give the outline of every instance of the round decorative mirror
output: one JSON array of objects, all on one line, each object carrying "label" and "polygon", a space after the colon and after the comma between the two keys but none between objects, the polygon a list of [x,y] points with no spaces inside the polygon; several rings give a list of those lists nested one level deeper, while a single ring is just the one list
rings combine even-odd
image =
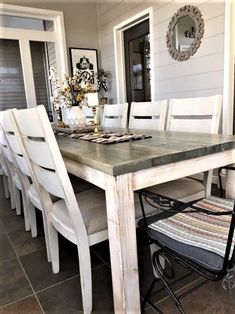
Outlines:
[{"label": "round decorative mirror", "polygon": [[204,33],[204,22],[200,11],[196,6],[186,5],[178,10],[171,19],[168,27],[167,36],[167,45],[170,55],[176,60],[180,61],[184,61],[190,58],[190,56],[194,55],[201,43],[201,39]]}]

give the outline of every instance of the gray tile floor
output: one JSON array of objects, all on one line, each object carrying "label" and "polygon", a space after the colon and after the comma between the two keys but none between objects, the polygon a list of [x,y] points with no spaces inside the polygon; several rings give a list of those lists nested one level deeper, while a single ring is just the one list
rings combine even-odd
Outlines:
[{"label": "gray tile floor", "polygon": [[[30,233],[24,231],[24,222],[22,216],[16,216],[15,211],[10,209],[10,202],[4,198],[2,181],[0,177],[0,313],[12,314],[17,313],[23,314],[32,313],[59,313],[63,314],[76,313],[82,313],[80,282],[76,247],[65,239],[60,236],[60,273],[54,275],[47,260],[40,211],[37,215],[39,234],[37,238],[32,239]],[[113,312],[112,288],[110,266],[108,241],[91,248],[94,304],[94,313],[106,314]],[[220,282],[208,284],[183,300],[183,306],[187,313],[227,313],[235,313],[235,290],[230,297],[222,288]],[[142,296],[144,296],[152,279],[152,271],[150,261],[149,250],[146,248],[139,251],[140,287]],[[178,313],[162,289],[159,284],[152,298],[152,302],[159,302],[158,306],[165,313]],[[176,267],[176,281],[174,285],[175,289],[179,289],[196,280],[200,280],[195,274],[190,275],[180,267]],[[149,314],[154,313],[151,308],[147,307],[145,313]],[[184,279],[179,280],[183,275]]]}]

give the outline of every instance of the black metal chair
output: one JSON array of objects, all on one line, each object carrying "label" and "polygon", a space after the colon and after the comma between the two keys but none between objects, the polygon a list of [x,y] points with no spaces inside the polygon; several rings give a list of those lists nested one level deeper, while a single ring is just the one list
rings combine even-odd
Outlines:
[{"label": "black metal chair", "polygon": [[[157,280],[161,281],[169,296],[173,301],[181,313],[185,313],[180,303],[180,299],[197,289],[209,281],[215,281],[224,278],[223,285],[226,289],[231,289],[234,285],[232,281],[234,272],[235,256],[234,244],[235,244],[234,232],[235,222],[235,208],[234,201],[212,196],[200,200],[193,204],[186,204],[145,190],[139,192],[140,201],[143,213],[143,218],[137,223],[147,236],[149,243],[154,243],[160,248],[152,256],[152,260],[153,266],[159,278],[154,278],[147,293],[142,305],[143,311],[147,301],[159,313],[163,313],[149,299]],[[201,275],[205,280],[179,296],[176,296],[169,284],[169,279],[173,279],[175,274],[172,264],[172,260]],[[153,216],[146,217],[144,208],[146,203],[162,211]],[[163,257],[165,261],[165,267],[163,268],[159,257]]]}]

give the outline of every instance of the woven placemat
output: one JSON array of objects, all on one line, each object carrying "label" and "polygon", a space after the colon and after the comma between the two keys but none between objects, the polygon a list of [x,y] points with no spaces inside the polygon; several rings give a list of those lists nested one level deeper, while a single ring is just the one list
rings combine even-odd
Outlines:
[{"label": "woven placemat", "polygon": [[153,136],[147,135],[142,135],[131,133],[107,132],[93,133],[82,132],[84,133],[73,132],[70,130],[66,130],[66,132],[65,132],[61,130],[55,129],[54,132],[56,135],[73,138],[92,142],[102,144],[111,144],[125,142],[144,139],[150,138]]}]

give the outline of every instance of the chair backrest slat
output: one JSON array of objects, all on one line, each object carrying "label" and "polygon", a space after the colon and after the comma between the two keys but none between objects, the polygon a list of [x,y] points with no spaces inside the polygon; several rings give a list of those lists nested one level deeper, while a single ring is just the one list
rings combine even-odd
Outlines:
[{"label": "chair backrest slat", "polygon": [[15,134],[16,128],[14,119],[11,110],[7,110],[7,111],[2,112],[1,120],[2,128],[4,129],[4,133],[11,150],[12,156],[17,164],[18,167],[23,174],[29,177],[31,177],[31,173],[29,165],[26,159],[25,160],[25,155],[23,151],[22,150],[22,146],[17,138]]},{"label": "chair backrest slat", "polygon": [[161,100],[163,101],[149,102],[132,102],[131,107],[129,124],[129,128],[143,129],[164,130],[165,128],[166,117],[167,109],[167,100]]},{"label": "chair backrest slat", "polygon": [[[43,132],[41,128],[41,124],[40,117],[36,115],[35,115],[34,111],[28,111],[27,115],[21,115],[20,123],[21,125],[21,131],[25,136],[29,136],[37,138],[44,137],[44,136]],[[30,122],[32,118],[34,122],[35,120],[35,124],[31,123]]]},{"label": "chair backrest slat", "polygon": [[126,103],[122,104],[118,104],[104,105],[103,122],[103,126],[106,127],[122,128],[126,128],[127,126],[127,118],[128,104]]},{"label": "chair backrest slat", "polygon": [[19,168],[22,173],[28,177],[31,177],[31,171],[29,166],[23,155],[17,155],[16,153],[15,158],[15,159]]},{"label": "chair backrest slat", "polygon": [[54,160],[51,158],[51,154],[49,150],[48,151],[47,142],[46,144],[44,138],[36,138],[30,137],[32,138],[27,138],[25,139],[25,143],[27,150],[30,154],[30,157],[32,161],[42,167],[55,170]]},{"label": "chair backrest slat", "polygon": [[202,133],[218,133],[221,113],[222,105],[222,95],[214,95],[216,96],[202,97],[196,98],[174,99],[170,100],[168,116],[166,129],[170,131],[195,132]]},{"label": "chair backrest slat", "polygon": [[60,182],[60,180],[58,180],[58,176],[55,171],[49,170],[36,165],[35,164],[34,169],[35,173],[37,178],[40,183],[44,188],[46,191],[53,195],[55,195],[60,198],[65,198],[64,191],[62,186]]}]

